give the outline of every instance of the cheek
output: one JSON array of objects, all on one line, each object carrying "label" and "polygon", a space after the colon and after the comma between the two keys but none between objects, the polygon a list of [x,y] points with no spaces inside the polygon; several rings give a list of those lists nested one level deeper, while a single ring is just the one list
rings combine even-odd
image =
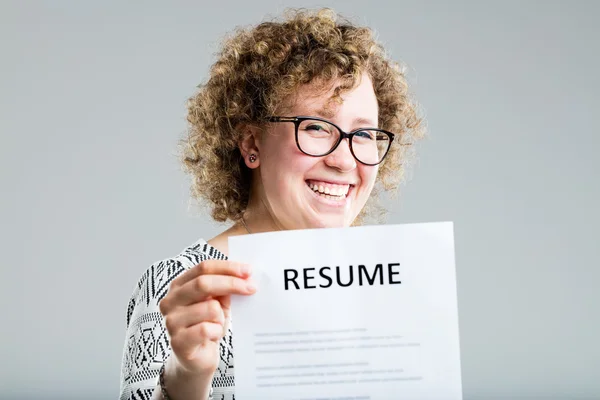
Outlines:
[{"label": "cheek", "polygon": [[259,150],[262,159],[267,167],[271,168],[285,165],[285,160],[294,156],[298,152],[293,133],[289,132],[279,132],[278,131],[271,133],[266,133],[261,140]]},{"label": "cheek", "polygon": [[374,185],[376,180],[378,171],[378,167],[360,166],[360,174],[362,185],[364,189],[370,192]]},{"label": "cheek", "polygon": [[292,193],[298,194],[299,187],[304,184],[307,174],[315,166],[315,160],[310,157],[300,153],[291,152],[285,157],[281,157],[278,164],[271,166],[280,195],[289,197],[291,200]]},{"label": "cheek", "polygon": [[302,183],[305,175],[314,165],[318,160],[315,158],[307,156],[299,151],[294,141],[286,140],[282,138],[279,142],[272,141],[261,149],[262,158],[261,165],[264,186],[269,189],[270,195],[289,196],[291,190],[297,190],[297,186]]}]

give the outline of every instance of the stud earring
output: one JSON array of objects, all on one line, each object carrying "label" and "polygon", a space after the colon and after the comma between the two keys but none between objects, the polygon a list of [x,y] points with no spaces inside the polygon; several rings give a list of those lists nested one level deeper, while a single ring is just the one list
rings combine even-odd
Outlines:
[{"label": "stud earring", "polygon": [[252,163],[253,163],[257,160],[257,156],[254,154],[250,154],[249,158],[249,162]]}]

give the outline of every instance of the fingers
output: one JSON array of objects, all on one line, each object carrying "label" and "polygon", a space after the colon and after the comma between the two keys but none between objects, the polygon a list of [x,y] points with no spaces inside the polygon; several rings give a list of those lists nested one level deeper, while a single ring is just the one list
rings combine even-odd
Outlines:
[{"label": "fingers", "polygon": [[189,340],[190,343],[196,342],[203,345],[206,340],[217,342],[221,340],[224,335],[223,325],[215,323],[209,322],[202,322],[202,323],[194,325],[188,328],[182,332],[184,340]]},{"label": "fingers", "polygon": [[231,304],[231,297],[229,296],[222,296],[215,299],[219,301],[219,302],[225,314],[226,319],[227,318],[230,310]]},{"label": "fingers", "polygon": [[203,302],[190,305],[176,310],[172,313],[166,316],[165,321],[166,327],[172,336],[181,330],[203,322],[212,322],[220,325],[224,325],[226,316],[218,300],[209,300]]},{"label": "fingers", "polygon": [[185,360],[192,360],[196,355],[198,348],[211,344],[215,345],[221,340],[225,333],[222,325],[211,322],[203,322],[181,330],[171,337],[170,343],[173,350],[179,358],[183,358]]},{"label": "fingers", "polygon": [[181,286],[198,277],[204,275],[217,275],[236,276],[242,278],[246,278],[250,276],[251,271],[249,265],[233,261],[225,260],[205,260],[185,272],[175,279],[172,283],[173,286]]},{"label": "fingers", "polygon": [[247,279],[250,274],[250,267],[246,264],[239,263],[226,260],[206,260],[181,275],[172,282],[166,297],[160,302],[159,307],[162,314],[166,315],[178,307],[185,306],[213,298],[227,296],[233,294],[246,295],[253,294],[257,288]]},{"label": "fingers", "polygon": [[218,342],[224,337],[229,322],[230,310],[230,294],[247,295],[252,294],[257,290],[249,279],[251,271],[248,265],[227,260],[206,260],[180,275],[170,285],[167,294],[159,303],[160,312],[164,317],[171,344],[175,357],[181,361],[184,368],[195,371],[214,370],[218,363]]},{"label": "fingers", "polygon": [[234,276],[214,275],[202,275],[173,290],[173,302],[183,306],[202,301],[211,298],[234,294],[245,295],[252,294],[256,290],[252,282]]}]

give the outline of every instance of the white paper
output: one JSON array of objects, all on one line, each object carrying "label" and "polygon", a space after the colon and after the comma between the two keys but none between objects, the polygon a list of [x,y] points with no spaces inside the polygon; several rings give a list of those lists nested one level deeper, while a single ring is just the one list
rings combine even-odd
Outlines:
[{"label": "white paper", "polygon": [[[462,392],[453,232],[452,222],[286,231],[231,237],[229,241],[229,259],[251,264],[258,289],[252,297],[236,296],[232,299],[232,318],[236,399],[349,400],[403,399],[451,400],[462,399]],[[339,266],[341,285],[349,282],[351,265],[353,269],[353,283],[346,287],[338,285],[336,271]],[[293,270],[298,271],[298,290],[290,279],[284,280],[294,276]],[[319,275],[324,266],[323,274],[332,277],[331,281]]]}]

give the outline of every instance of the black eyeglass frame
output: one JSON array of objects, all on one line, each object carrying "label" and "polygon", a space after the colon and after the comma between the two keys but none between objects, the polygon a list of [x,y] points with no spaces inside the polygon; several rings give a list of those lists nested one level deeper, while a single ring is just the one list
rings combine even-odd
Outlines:
[{"label": "black eyeglass frame", "polygon": [[[298,149],[304,154],[314,157],[323,157],[328,155],[335,151],[342,141],[343,139],[348,138],[350,151],[354,158],[362,164],[369,166],[375,166],[383,162],[389,151],[395,136],[394,134],[388,131],[377,128],[362,127],[347,133],[338,126],[330,121],[318,117],[308,116],[297,116],[293,117],[273,116],[266,119],[270,122],[292,122],[295,126],[295,139]],[[300,147],[298,133],[300,123],[307,120],[315,120],[329,124],[336,128],[340,133],[337,143],[327,152],[320,155],[315,155],[306,152]],[[355,155],[352,144],[352,139],[356,134],[365,130],[383,133],[389,137],[388,147],[379,162],[373,164],[364,162]]]}]

